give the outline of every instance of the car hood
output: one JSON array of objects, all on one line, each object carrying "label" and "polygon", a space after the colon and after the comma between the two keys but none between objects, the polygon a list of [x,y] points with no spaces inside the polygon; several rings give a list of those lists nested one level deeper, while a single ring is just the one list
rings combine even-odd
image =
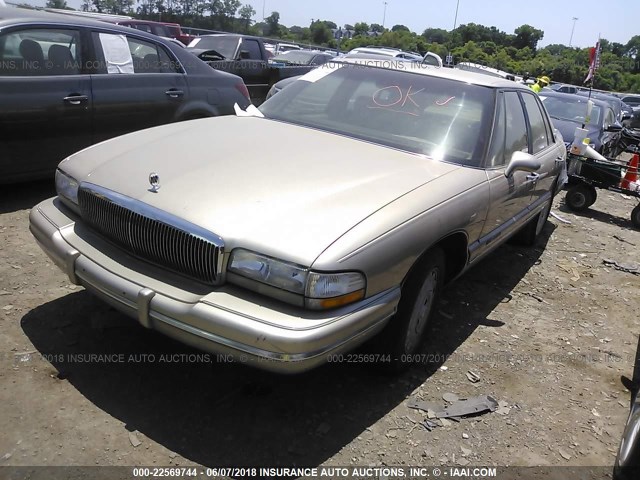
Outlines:
[{"label": "car hood", "polygon": [[[463,168],[412,154],[334,134],[266,119],[254,118],[222,117],[180,123],[130,134],[84,150],[60,166],[79,180],[102,186],[167,212],[220,235],[229,248],[240,246],[308,265],[339,237],[363,220],[399,197],[423,185]],[[150,172],[158,173],[160,187],[156,194],[150,191]]]},{"label": "car hood", "polygon": [[[574,139],[576,128],[583,126],[580,122],[568,120],[560,119],[553,117],[552,118],[553,125],[560,131],[565,142],[572,143]],[[590,138],[591,143],[595,143],[599,147],[600,139],[600,130],[598,126],[592,125],[587,125],[586,128],[588,131],[587,137]]]}]

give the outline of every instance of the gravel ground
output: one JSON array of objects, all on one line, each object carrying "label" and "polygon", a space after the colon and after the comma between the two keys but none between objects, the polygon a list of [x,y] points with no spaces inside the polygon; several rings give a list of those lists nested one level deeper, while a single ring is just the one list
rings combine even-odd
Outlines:
[{"label": "gravel ground", "polygon": [[[54,194],[49,182],[5,187],[0,195],[0,363],[0,431],[0,465],[95,465],[250,466],[273,465],[537,465],[612,466],[628,411],[629,395],[620,378],[632,374],[640,324],[638,317],[640,276],[616,269],[603,260],[640,264],[640,232],[632,229],[628,217],[636,200],[601,190],[595,206],[578,216],[566,210],[559,194],[553,210],[571,224],[551,218],[534,249],[505,245],[447,289],[418,361],[404,374],[392,378],[363,363],[332,364],[304,375],[284,377],[221,362],[145,329],[104,305],[79,287],[73,286],[36,245],[28,230],[29,207]],[[445,392],[464,398],[487,394],[500,401],[500,410],[448,423],[428,431],[420,424],[429,414],[406,406],[413,399],[444,403]],[[480,378],[475,384],[467,377],[470,370]]]}]

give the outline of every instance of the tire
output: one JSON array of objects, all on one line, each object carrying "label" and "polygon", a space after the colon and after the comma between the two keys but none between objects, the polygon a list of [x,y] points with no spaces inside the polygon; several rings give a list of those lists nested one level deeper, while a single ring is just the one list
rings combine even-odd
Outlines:
[{"label": "tire", "polygon": [[640,204],[639,204],[632,210],[631,215],[631,221],[634,226],[639,229],[640,229]]},{"label": "tire", "polygon": [[596,201],[597,195],[595,188],[584,184],[579,184],[569,189],[565,196],[565,203],[571,210],[579,212],[587,209]]},{"label": "tire", "polygon": [[551,196],[539,214],[533,218],[517,233],[513,236],[513,243],[525,246],[531,246],[535,245],[536,241],[543,230],[551,210],[553,200],[553,196]]},{"label": "tire", "polygon": [[404,370],[410,366],[411,362],[407,361],[406,356],[415,353],[422,342],[426,330],[442,289],[446,272],[444,252],[437,247],[431,250],[413,267],[402,288],[401,297],[397,312],[388,325],[378,336],[378,344],[384,354],[390,355],[390,362],[380,364],[385,371],[396,372]]}]

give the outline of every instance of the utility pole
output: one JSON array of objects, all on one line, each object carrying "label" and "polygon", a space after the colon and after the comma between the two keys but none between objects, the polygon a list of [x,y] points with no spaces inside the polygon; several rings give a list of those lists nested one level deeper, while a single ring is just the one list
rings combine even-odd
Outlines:
[{"label": "utility pole", "polygon": [[263,0],[263,4],[262,15],[263,21],[264,21],[266,17],[265,16],[265,10],[266,4],[266,0]]},{"label": "utility pole", "polygon": [[572,17],[573,23],[571,34],[570,36],[569,47],[571,47],[576,23],[576,21],[580,19],[577,17]]},{"label": "utility pole", "polygon": [[384,6],[383,14],[382,27],[384,28],[385,23],[386,19],[386,11],[388,2],[386,1],[383,2]]},{"label": "utility pole", "polygon": [[[457,0],[456,9],[454,19],[454,24],[452,32],[452,38],[453,36],[453,30],[454,32],[457,26],[457,20],[460,0]],[[453,65],[453,57],[450,50],[449,51],[446,57],[446,65],[450,67],[454,66]],[[451,42],[453,40],[450,40],[450,44]]]},{"label": "utility pole", "polygon": [[456,10],[454,19],[454,23],[453,30],[455,30],[457,25],[457,19],[459,7],[459,0],[457,0]]}]

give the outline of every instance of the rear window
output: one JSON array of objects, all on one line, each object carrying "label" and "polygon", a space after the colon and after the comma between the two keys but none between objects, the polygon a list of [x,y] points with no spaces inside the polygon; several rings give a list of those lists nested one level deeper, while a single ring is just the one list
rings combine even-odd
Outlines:
[{"label": "rear window", "polygon": [[355,65],[326,64],[295,82],[260,107],[266,117],[329,131],[450,162],[473,166],[481,166],[494,110],[494,91],[490,88],[409,72],[413,68],[421,68],[404,61],[403,71]]}]

